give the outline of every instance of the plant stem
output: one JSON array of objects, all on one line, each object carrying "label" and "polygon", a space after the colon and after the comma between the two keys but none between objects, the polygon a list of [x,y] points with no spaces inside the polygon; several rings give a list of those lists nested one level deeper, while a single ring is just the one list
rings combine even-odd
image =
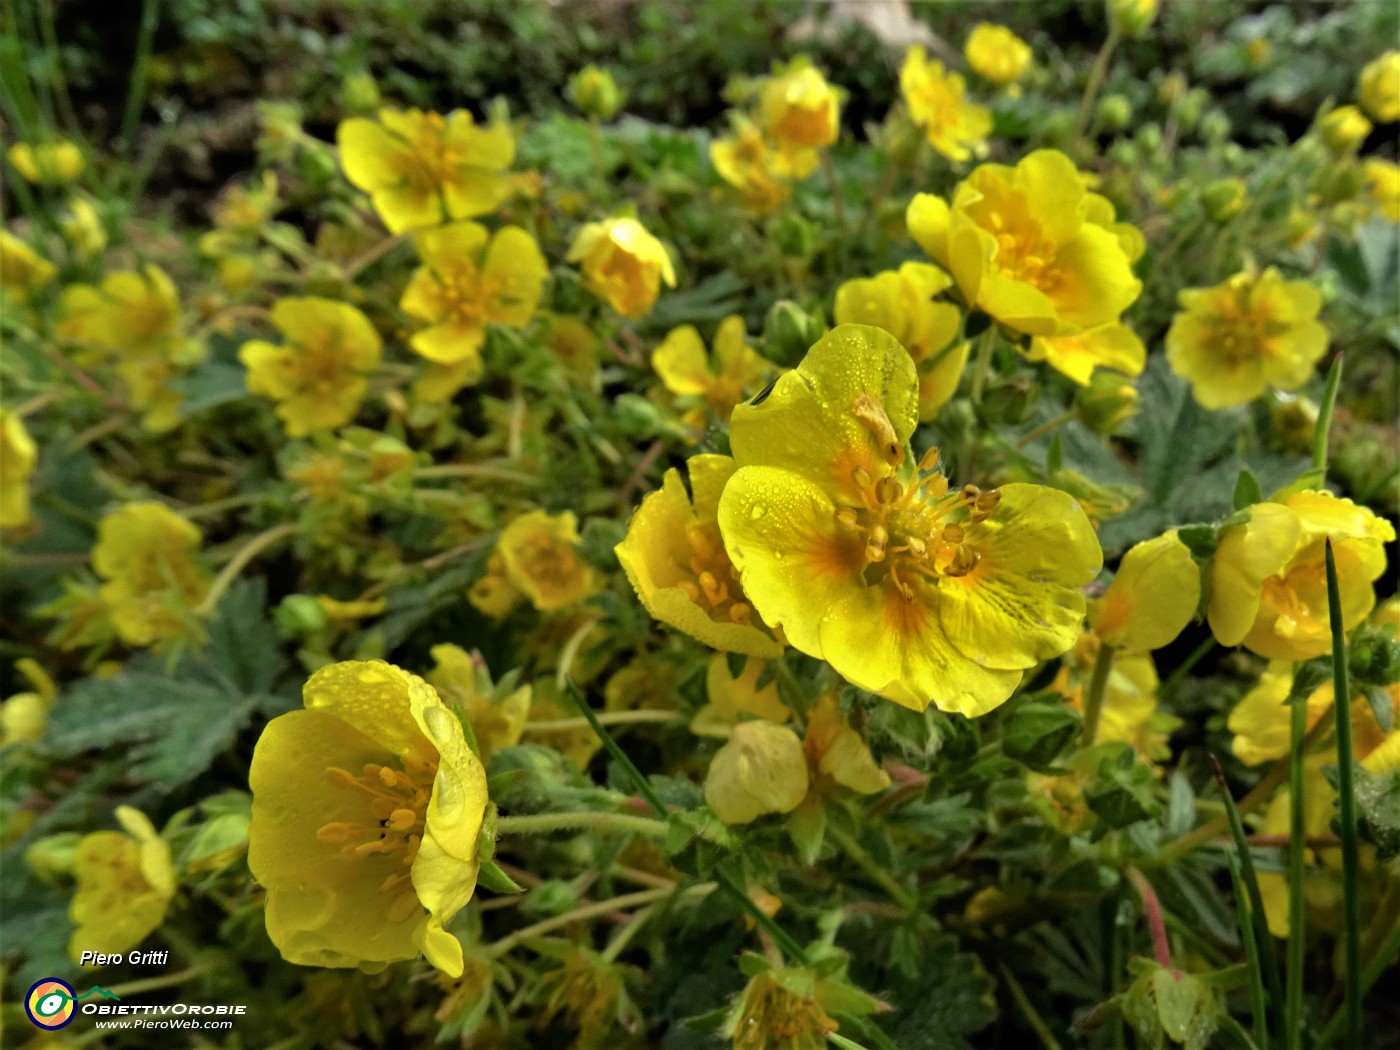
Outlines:
[{"label": "plant stem", "polygon": [[1107,73],[1113,54],[1121,39],[1121,33],[1116,27],[1111,27],[1103,45],[1098,54],[1086,85],[1074,129],[1074,138],[1078,140],[1083,138],[1088,127],[1093,105]]},{"label": "plant stem", "polygon": [[1217,643],[1213,635],[1210,635],[1197,646],[1179,666],[1174,669],[1162,683],[1158,691],[1159,696],[1169,696],[1171,691],[1175,688],[1198,663],[1216,647]]},{"label": "plant stem", "polygon": [[499,834],[539,834],[568,829],[609,829],[627,833],[635,833],[660,837],[666,835],[669,825],[664,821],[640,816],[602,811],[551,813],[498,817],[496,826]]},{"label": "plant stem", "polygon": [[1328,464],[1330,427],[1334,412],[1343,363],[1343,354],[1339,353],[1335,357],[1329,372],[1315,427],[1312,452],[1314,468],[1325,471]]},{"label": "plant stem", "polygon": [[856,839],[843,829],[828,821],[826,833],[848,856],[908,914],[919,912],[918,898],[880,867],[878,863]]},{"label": "plant stem", "polygon": [[996,324],[991,324],[983,334],[979,343],[970,396],[974,405],[979,405],[988,376],[996,338]]},{"label": "plant stem", "polygon": [[137,49],[123,115],[120,138],[124,149],[129,150],[133,148],[136,128],[144,102],[155,33],[159,17],[159,6],[156,0],[143,0],[138,32]]},{"label": "plant stem", "polygon": [[220,598],[241,572],[259,553],[286,537],[295,533],[299,527],[298,523],[287,523],[267,530],[259,534],[245,544],[224,567],[195,611],[197,615],[206,615],[212,612]]},{"label": "plant stem", "polygon": [[822,167],[829,186],[832,199],[836,222],[839,230],[845,231],[847,225],[845,207],[838,176],[829,149],[822,149],[820,153]]},{"label": "plant stem", "polygon": [[1156,960],[1161,967],[1170,970],[1174,970],[1160,902],[1150,883],[1138,869],[1129,866],[1126,874],[1142,898],[1147,915]]},{"label": "plant stem", "polygon": [[414,479],[435,479],[471,477],[489,478],[531,485],[539,484],[540,478],[523,472],[484,464],[442,464],[414,469]]},{"label": "plant stem", "polygon": [[1303,991],[1306,941],[1304,895],[1305,812],[1304,807],[1305,769],[1304,763],[1307,708],[1306,703],[1294,702],[1290,708],[1289,802],[1290,842],[1288,852],[1288,933],[1285,1002],[1285,1044],[1288,1050],[1304,1050]]},{"label": "plant stem", "polygon": [[643,908],[636,912],[628,922],[622,926],[608,943],[600,954],[601,958],[608,963],[614,961],[651,917],[655,914],[659,906],[655,904]]},{"label": "plant stem", "polygon": [[[1332,637],[1334,698],[1340,830],[1342,843],[1345,981],[1346,1047],[1350,1050],[1359,1050],[1361,1038],[1361,989],[1358,826],[1354,789],[1354,756],[1346,641],[1337,573],[1332,543],[1328,537],[1324,547],[1330,625]],[[1335,384],[1329,375],[1329,392],[1335,399]],[[1333,368],[1333,377],[1340,372],[1340,356]]]},{"label": "plant stem", "polygon": [[1100,644],[1093,666],[1089,683],[1085,694],[1083,714],[1083,746],[1089,747],[1094,744],[1106,689],[1115,655],[1115,648],[1107,644]]},{"label": "plant stem", "polygon": [[133,981],[113,986],[107,989],[110,993],[123,997],[179,985],[212,971],[214,967],[208,964],[201,964],[192,966],[172,974]]},{"label": "plant stem", "polygon": [[[1254,920],[1245,902],[1246,889],[1241,872],[1240,854],[1231,852],[1228,858],[1237,912],[1237,918],[1249,972],[1253,1038],[1256,1045],[1262,1047],[1267,1046],[1268,1036],[1268,1002],[1262,978],[1261,949],[1256,937]],[[1265,944],[1263,948],[1272,949],[1272,944]]]},{"label": "plant stem", "polygon": [[1076,418],[1076,413],[1072,411],[1067,411],[1044,422],[1034,428],[1015,442],[1013,447],[1019,450],[1046,436],[1063,425]]},{"label": "plant stem", "polygon": [[705,896],[713,892],[717,885],[713,882],[695,885],[679,892],[671,888],[639,891],[602,901],[581,906],[563,914],[546,919],[516,931],[494,944],[491,949],[492,957],[498,957],[505,954],[523,941],[543,934],[572,923],[643,905],[649,905],[675,894],[682,899]]},{"label": "plant stem", "polygon": [[1012,996],[1013,1000],[1024,1018],[1038,1037],[1045,1050],[1061,1050],[1060,1045],[1047,1025],[1036,1010],[1021,986],[1009,969],[1003,964],[998,964],[998,970]]},{"label": "plant stem", "polygon": [[[605,725],[616,725],[646,723],[665,724],[678,721],[679,715],[677,711],[641,709],[636,710],[595,713],[599,723]],[[583,717],[525,722],[523,732],[564,732],[591,727],[590,721]]]}]

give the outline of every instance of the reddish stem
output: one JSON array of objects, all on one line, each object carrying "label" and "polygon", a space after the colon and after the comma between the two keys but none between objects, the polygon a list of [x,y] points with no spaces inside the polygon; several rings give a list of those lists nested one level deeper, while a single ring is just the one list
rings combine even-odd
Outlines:
[{"label": "reddish stem", "polygon": [[1165,969],[1172,970],[1172,962],[1163,915],[1158,897],[1145,876],[1135,868],[1129,868],[1126,873],[1142,898],[1146,910],[1153,941],[1154,953],[1159,964]]}]

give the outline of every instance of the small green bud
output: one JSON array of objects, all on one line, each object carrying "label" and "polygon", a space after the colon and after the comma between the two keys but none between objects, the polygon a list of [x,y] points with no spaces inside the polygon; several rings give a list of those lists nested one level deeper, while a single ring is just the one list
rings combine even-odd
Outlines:
[{"label": "small green bud", "polygon": [[23,853],[25,863],[35,875],[43,881],[51,883],[57,881],[59,877],[71,874],[77,848],[82,836],[76,832],[68,832],[44,837],[37,840]]},{"label": "small green bud", "polygon": [[1136,135],[1136,141],[1140,150],[1144,151],[1149,155],[1155,154],[1161,149],[1162,141],[1162,132],[1160,126],[1155,123],[1150,123],[1143,126]]},{"label": "small green bud", "polygon": [[1244,210],[1247,199],[1247,188],[1243,180],[1236,178],[1227,178],[1214,181],[1206,185],[1201,192],[1201,201],[1206,214],[1212,221],[1223,224],[1238,216]]},{"label": "small green bud", "polygon": [[1157,17],[1158,9],[1158,0],[1107,0],[1107,13],[1111,26],[1124,36],[1139,37],[1145,34]]},{"label": "small green bud", "polygon": [[1180,71],[1175,71],[1163,79],[1158,89],[1157,98],[1160,103],[1167,105],[1182,97],[1188,89],[1188,83],[1186,77]]},{"label": "small green bud", "polygon": [[781,364],[796,364],[824,333],[824,325],[791,300],[779,300],[773,304],[765,318],[763,329],[765,356]]},{"label": "small green bud", "polygon": [[1016,425],[1022,421],[1040,393],[1039,385],[1028,378],[1021,376],[1008,381],[999,382],[987,388],[980,406],[982,418],[987,422],[1005,425]]},{"label": "small green bud", "polygon": [[327,620],[324,608],[315,596],[304,594],[292,594],[283,599],[274,612],[274,620],[283,638],[296,638],[316,633],[325,627]]},{"label": "small green bud", "polygon": [[792,210],[786,210],[773,227],[773,236],[783,254],[789,258],[805,260],[810,258],[815,250],[817,238],[817,228],[809,221]]},{"label": "small green bud", "polygon": [[1120,130],[1127,127],[1132,119],[1133,111],[1130,101],[1122,94],[1106,95],[1098,104],[1098,120],[1101,126],[1109,130]]},{"label": "small green bud", "polygon": [[1078,389],[1075,400],[1076,417],[1087,427],[1095,432],[1107,434],[1113,432],[1137,412],[1139,394],[1131,381],[1115,373],[1099,371],[1093,376],[1089,385]]},{"label": "small green bud", "polygon": [[380,106],[380,93],[374,77],[367,71],[361,71],[347,76],[341,85],[341,102],[343,110],[349,115],[370,115]]},{"label": "small green bud", "polygon": [[1199,127],[1199,133],[1202,140],[1208,144],[1216,144],[1226,141],[1231,133],[1231,123],[1228,117],[1222,110],[1213,108],[1202,116]]},{"label": "small green bud", "polygon": [[570,101],[586,116],[603,121],[611,120],[620,109],[626,97],[608,70],[590,64],[576,73],[569,82],[567,90]]},{"label": "small green bud", "polygon": [[1393,628],[1378,626],[1362,626],[1352,636],[1349,663],[1351,673],[1358,683],[1365,685],[1388,686],[1400,680],[1400,641]]},{"label": "small green bud", "polygon": [[1348,156],[1356,151],[1370,134],[1372,130],[1372,124],[1357,106],[1348,105],[1336,108],[1324,116],[1317,125],[1320,139],[1335,156]]}]

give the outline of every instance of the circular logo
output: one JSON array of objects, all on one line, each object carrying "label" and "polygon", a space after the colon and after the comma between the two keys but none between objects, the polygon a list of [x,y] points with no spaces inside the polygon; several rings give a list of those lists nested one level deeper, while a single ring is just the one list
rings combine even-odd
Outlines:
[{"label": "circular logo", "polygon": [[61,1029],[71,1023],[75,1014],[75,992],[71,985],[58,978],[45,978],[33,984],[27,993],[24,1003],[27,1017],[35,1026],[47,1030]]}]

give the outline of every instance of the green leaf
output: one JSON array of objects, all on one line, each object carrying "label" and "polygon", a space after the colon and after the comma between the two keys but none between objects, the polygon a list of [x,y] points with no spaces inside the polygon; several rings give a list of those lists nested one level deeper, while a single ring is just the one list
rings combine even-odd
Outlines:
[{"label": "green leaf", "polygon": [[[1376,774],[1358,763],[1354,767],[1354,793],[1358,814],[1358,831],[1360,839],[1374,845],[1378,859],[1386,860],[1400,855],[1400,768]],[[1327,779],[1336,781],[1330,770]],[[1334,820],[1334,830],[1338,830],[1339,822]]]},{"label": "green leaf", "polygon": [[1126,748],[1119,755],[1105,759],[1099,768],[1096,779],[1084,791],[1085,804],[1111,828],[1122,828],[1155,815],[1162,808],[1155,797],[1156,779],[1150,766],[1132,761],[1132,751]]},{"label": "green leaf", "polygon": [[1035,701],[1018,706],[1007,719],[1003,741],[1004,753],[1037,772],[1048,773],[1053,771],[1055,759],[1080,732],[1081,721],[1077,714],[1061,701]]},{"label": "green leaf", "polygon": [[1233,507],[1237,511],[1250,507],[1262,501],[1262,491],[1258,480],[1252,472],[1247,468],[1240,471],[1234,490]]}]

